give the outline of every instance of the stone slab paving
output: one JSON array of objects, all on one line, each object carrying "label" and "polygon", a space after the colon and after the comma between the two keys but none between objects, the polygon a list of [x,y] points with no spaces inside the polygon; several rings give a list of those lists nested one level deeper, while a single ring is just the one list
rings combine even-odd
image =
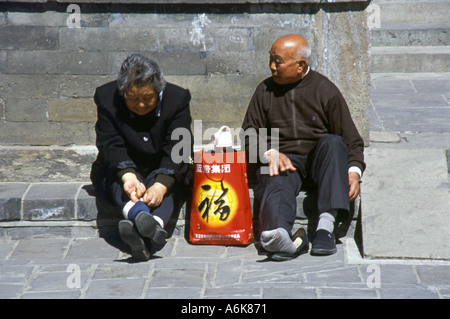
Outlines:
[{"label": "stone slab paving", "polygon": [[450,264],[437,261],[431,262],[406,261],[402,263],[389,261],[369,261],[349,258],[351,245],[346,242],[338,245],[338,254],[326,257],[316,257],[306,254],[288,262],[272,262],[257,254],[254,246],[238,247],[191,245],[184,238],[176,237],[169,239],[167,245],[148,262],[137,262],[127,252],[127,248],[119,239],[113,237],[107,238],[31,238],[18,240],[0,239],[0,298],[25,299],[45,298],[78,299],[109,299],[113,298],[130,299],[329,299],[383,299],[404,298],[437,299],[450,297]]}]

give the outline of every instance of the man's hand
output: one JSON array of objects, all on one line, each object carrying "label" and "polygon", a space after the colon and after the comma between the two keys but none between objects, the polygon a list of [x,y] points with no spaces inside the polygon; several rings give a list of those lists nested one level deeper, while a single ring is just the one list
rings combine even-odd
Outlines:
[{"label": "man's hand", "polygon": [[144,203],[145,203],[150,207],[156,207],[160,205],[164,197],[167,192],[167,187],[160,183],[157,182],[151,186],[145,193],[143,199]]},{"label": "man's hand", "polygon": [[134,202],[135,202],[139,201],[141,197],[145,194],[146,190],[146,189],[145,185],[138,180],[137,176],[133,173],[127,173],[122,176],[123,187],[124,191],[130,199]]},{"label": "man's hand", "polygon": [[352,203],[360,193],[360,182],[359,184],[360,177],[358,173],[354,172],[351,172],[348,174],[349,178],[349,198]]},{"label": "man's hand", "polygon": [[296,171],[296,169],[292,164],[289,158],[285,155],[275,150],[271,150],[266,153],[266,159],[268,160],[269,166],[269,172],[270,176],[278,175],[280,171],[283,172],[288,170],[292,171]]}]

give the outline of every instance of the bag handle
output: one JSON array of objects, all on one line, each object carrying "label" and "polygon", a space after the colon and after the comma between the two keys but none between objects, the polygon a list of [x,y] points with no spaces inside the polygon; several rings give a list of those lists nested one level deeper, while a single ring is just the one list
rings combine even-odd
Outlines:
[{"label": "bag handle", "polygon": [[221,148],[232,147],[233,145],[233,140],[231,132],[231,130],[228,126],[224,125],[214,134],[214,147],[217,148]]}]

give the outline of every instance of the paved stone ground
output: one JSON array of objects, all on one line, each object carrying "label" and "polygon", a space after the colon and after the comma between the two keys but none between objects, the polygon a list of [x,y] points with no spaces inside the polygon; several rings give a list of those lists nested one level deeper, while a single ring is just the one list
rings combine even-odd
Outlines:
[{"label": "paved stone ground", "polygon": [[365,254],[370,256],[430,258],[450,259],[450,247],[447,242],[450,237],[450,229],[446,226],[449,221],[448,212],[450,208],[449,158],[450,140],[450,73],[374,73],[372,79],[370,118],[372,143],[365,151],[367,166],[363,179],[363,223],[364,249]]},{"label": "paved stone ground", "polygon": [[448,120],[450,117],[450,73],[373,73],[371,84],[370,127],[371,131],[402,132],[408,132],[413,133],[422,132],[432,132],[437,133],[450,132],[450,124]]},{"label": "paved stone ground", "polygon": [[87,298],[100,298],[187,299],[282,299],[375,298],[432,298],[450,298],[450,264],[442,262],[411,261],[407,262],[368,262],[358,260],[349,243],[339,245],[337,254],[327,257],[316,257],[306,254],[292,261],[280,263],[267,261],[264,256],[257,255],[254,245],[245,247],[193,246],[180,237],[169,239],[167,245],[148,262],[136,262],[128,253],[113,231],[108,238],[42,238],[0,241],[0,262],[2,270],[0,276],[0,298]]}]

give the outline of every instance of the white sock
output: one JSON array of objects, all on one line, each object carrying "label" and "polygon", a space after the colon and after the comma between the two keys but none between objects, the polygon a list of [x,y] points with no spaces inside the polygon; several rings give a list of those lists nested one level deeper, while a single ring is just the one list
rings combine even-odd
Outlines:
[{"label": "white sock", "polygon": [[159,223],[162,228],[164,228],[164,223],[162,219],[160,217],[153,215],[154,219]]},{"label": "white sock", "polygon": [[133,207],[135,203],[130,200],[128,203],[127,202],[123,208],[122,212],[125,219],[128,219],[128,214],[129,210]]},{"label": "white sock", "polygon": [[319,219],[319,220],[316,231],[317,230],[322,229],[326,230],[331,233],[332,233],[334,229],[334,225],[336,213],[335,213],[324,212],[320,214]]},{"label": "white sock", "polygon": [[270,252],[278,252],[295,253],[296,247],[292,241],[287,231],[283,228],[278,228],[276,229],[262,232],[261,237],[262,247],[266,250]]}]

